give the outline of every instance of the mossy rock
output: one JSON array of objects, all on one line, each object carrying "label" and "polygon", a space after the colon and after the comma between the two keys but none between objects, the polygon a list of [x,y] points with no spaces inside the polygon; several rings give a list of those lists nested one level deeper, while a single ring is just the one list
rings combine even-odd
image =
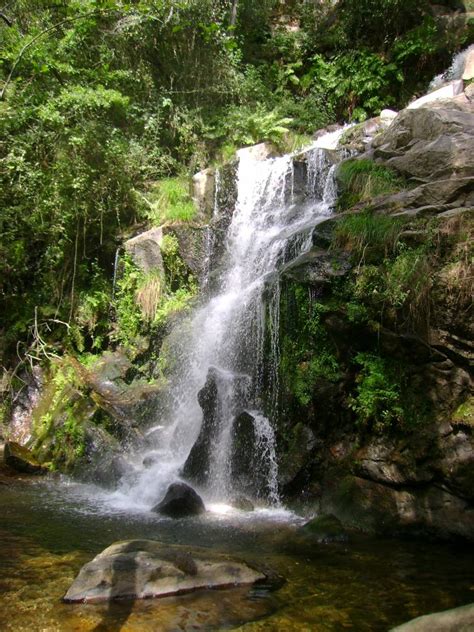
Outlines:
[{"label": "mossy rock", "polygon": [[350,539],[347,531],[339,520],[334,515],[328,514],[323,514],[313,519],[304,525],[302,529],[305,534],[309,535],[319,543],[347,542]]},{"label": "mossy rock", "polygon": [[453,424],[468,425],[466,426],[474,427],[474,397],[470,397],[470,398],[457,408],[453,416],[452,421]]},{"label": "mossy rock", "polygon": [[6,465],[16,471],[27,474],[41,474],[47,471],[35,458],[29,449],[15,442],[6,442],[4,450],[4,460]]}]

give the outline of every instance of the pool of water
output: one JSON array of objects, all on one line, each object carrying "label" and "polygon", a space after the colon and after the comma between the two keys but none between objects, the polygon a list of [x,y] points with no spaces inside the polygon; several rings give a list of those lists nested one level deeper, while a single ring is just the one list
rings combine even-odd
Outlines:
[{"label": "pool of water", "polygon": [[[302,519],[285,510],[245,513],[218,506],[202,517],[176,521],[165,519],[144,510],[123,510],[110,503],[108,495],[96,489],[64,481],[41,479],[16,479],[0,486],[0,631],[89,631],[158,632],[237,629],[243,632],[270,631],[384,631],[418,615],[474,602],[474,550],[463,545],[357,537],[347,544],[320,545],[299,536]],[[269,566],[287,580],[279,590],[271,592],[264,588],[200,592],[185,597],[95,605],[65,605],[61,599],[82,565],[114,541],[134,538],[149,538],[172,544],[207,547]]]}]

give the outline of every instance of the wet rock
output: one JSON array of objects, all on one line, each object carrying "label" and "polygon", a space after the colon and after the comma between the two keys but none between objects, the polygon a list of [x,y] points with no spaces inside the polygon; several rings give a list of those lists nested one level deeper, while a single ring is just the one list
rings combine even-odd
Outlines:
[{"label": "wet rock", "polygon": [[290,484],[297,476],[307,463],[316,444],[316,440],[314,434],[310,428],[301,422],[299,422],[289,432],[287,448],[281,458],[279,466],[279,480],[281,485],[286,486]]},{"label": "wet rock", "polygon": [[455,209],[470,209],[474,203],[474,178],[469,176],[464,178],[456,178],[442,179],[424,184],[412,189],[403,191],[374,201],[371,208],[379,212],[410,216],[434,216]]},{"label": "wet rock", "polygon": [[244,496],[237,496],[232,499],[230,503],[234,508],[249,512],[254,511],[255,508],[254,505],[250,499]]},{"label": "wet rock", "polygon": [[349,256],[345,253],[330,253],[315,248],[297,258],[282,269],[282,277],[301,283],[313,285],[318,285],[330,283],[334,278],[343,276],[347,274],[351,267],[349,260]]},{"label": "wet rock", "polygon": [[153,466],[158,463],[159,459],[160,458],[156,455],[148,455],[143,459],[142,463],[145,468],[149,468]]},{"label": "wet rock", "polygon": [[386,534],[408,535],[446,539],[474,540],[474,510],[471,503],[440,487],[428,485],[394,487],[355,476],[347,476],[341,479],[328,475],[324,482],[321,503],[321,511],[333,514],[346,524],[365,531]]},{"label": "wet rock", "polygon": [[232,448],[230,458],[231,479],[234,488],[240,491],[244,495],[248,495],[254,498],[265,498],[268,492],[269,478],[268,463],[261,456],[265,448],[262,444],[256,427],[257,421],[256,417],[247,411],[244,411],[235,417],[232,430]]},{"label": "wet rock", "polygon": [[202,484],[207,482],[208,477],[213,443],[217,436],[219,421],[218,384],[217,386],[218,374],[217,370],[212,367],[208,372],[206,382],[203,388],[198,392],[198,400],[203,412],[203,419],[201,429],[197,439],[184,465],[182,473],[184,477]]},{"label": "wet rock", "polygon": [[184,483],[175,483],[170,485],[164,497],[151,511],[170,517],[177,518],[198,515],[205,512],[205,507],[201,498],[193,488]]},{"label": "wet rock", "polygon": [[204,277],[207,271],[208,262],[207,259],[210,255],[208,251],[209,243],[208,226],[202,225],[184,225],[182,226],[169,226],[162,229],[164,235],[171,235],[176,238],[178,245],[178,254],[192,275],[202,283]]},{"label": "wet rock", "polygon": [[349,538],[348,532],[343,526],[340,520],[339,520],[333,515],[321,515],[306,523],[302,528],[302,532],[305,534],[310,536],[319,543],[323,543],[325,544],[337,542],[347,542]]},{"label": "wet rock", "polygon": [[47,470],[41,465],[27,448],[17,443],[8,441],[5,445],[4,450],[4,461],[7,466],[21,473],[30,474],[38,474],[45,473]]},{"label": "wet rock", "polygon": [[204,218],[211,217],[214,205],[215,193],[215,170],[212,168],[207,168],[195,174],[192,179],[192,198],[198,209],[200,214]]},{"label": "wet rock", "polygon": [[474,630],[474,604],[463,606],[445,611],[422,616],[412,620],[402,625],[392,629],[391,632],[468,632]]},{"label": "wet rock", "polygon": [[249,377],[244,375],[232,374],[222,371],[215,367],[210,367],[205,384],[198,394],[198,400],[203,412],[203,419],[201,429],[197,439],[191,450],[183,468],[182,476],[200,484],[206,484],[209,480],[211,464],[222,427],[222,423],[233,417],[237,418],[233,428],[233,442],[236,455],[231,457],[232,463],[237,463],[241,458],[242,467],[237,466],[232,476],[238,476],[242,470],[247,477],[252,470],[249,463],[254,461],[255,453],[254,446],[256,439],[253,427],[252,417],[247,413],[238,413],[245,405]]},{"label": "wet rock", "polygon": [[450,82],[446,85],[423,96],[410,103],[407,107],[407,109],[415,109],[420,108],[430,103],[455,97],[463,92],[463,80],[455,80]]},{"label": "wet rock", "polygon": [[44,378],[42,369],[38,366],[34,366],[32,371],[23,371],[20,376],[23,386],[15,398],[15,403],[11,411],[6,420],[6,437],[10,440],[25,446],[31,439],[33,435],[33,420],[32,415],[35,407],[40,399]]},{"label": "wet rock", "polygon": [[137,599],[154,598],[182,594],[201,589],[221,589],[253,584],[266,579],[266,575],[242,562],[222,556],[212,555],[195,550],[191,553],[180,547],[165,546],[156,541],[142,540],[115,543],[106,549],[83,567],[64,597],[65,603],[95,603],[120,599]]}]

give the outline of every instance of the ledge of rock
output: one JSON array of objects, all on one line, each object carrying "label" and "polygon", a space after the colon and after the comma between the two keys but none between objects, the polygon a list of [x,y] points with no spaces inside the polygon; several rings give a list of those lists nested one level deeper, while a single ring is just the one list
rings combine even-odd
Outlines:
[{"label": "ledge of rock", "polygon": [[4,460],[6,465],[16,471],[27,474],[38,474],[45,473],[47,470],[38,462],[27,448],[15,442],[6,442],[4,449]]},{"label": "ledge of rock", "polygon": [[267,579],[267,575],[241,562],[225,556],[212,555],[207,551],[194,550],[190,553],[183,547],[174,547],[166,546],[156,541],[142,540],[115,542],[83,567],[62,600],[67,603],[96,603],[119,599],[136,599],[155,598],[183,594],[202,589],[219,589],[250,585]]}]

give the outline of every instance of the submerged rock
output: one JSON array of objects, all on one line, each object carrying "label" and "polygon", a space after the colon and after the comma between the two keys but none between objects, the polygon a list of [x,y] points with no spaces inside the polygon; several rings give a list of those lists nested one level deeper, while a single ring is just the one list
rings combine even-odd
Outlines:
[{"label": "submerged rock", "polygon": [[4,461],[7,466],[19,472],[29,474],[38,474],[45,473],[47,470],[40,464],[26,447],[14,442],[6,442],[4,449]]},{"label": "submerged rock", "polygon": [[144,540],[136,540],[115,543],[109,547],[84,566],[63,598],[66,603],[95,603],[109,601],[115,599],[136,599],[155,598],[182,594],[201,589],[218,589],[249,585],[267,579],[266,574],[254,569],[242,562],[223,556],[210,555],[199,551],[189,552],[180,547],[165,546],[156,541]]},{"label": "submerged rock", "polygon": [[184,483],[175,483],[170,485],[164,497],[151,511],[170,517],[177,518],[202,514],[205,510],[205,506],[201,498],[193,488]]},{"label": "submerged rock", "polygon": [[328,515],[326,514],[318,516],[307,523],[302,527],[302,531],[305,535],[309,535],[320,543],[347,542],[349,538],[347,532],[340,521],[333,515]]},{"label": "submerged rock", "polygon": [[254,511],[255,508],[254,505],[250,499],[244,496],[237,496],[232,499],[230,504],[235,508],[240,510],[249,512]]},{"label": "submerged rock", "polygon": [[423,616],[414,619],[400,626],[393,628],[391,632],[468,632],[474,630],[474,604],[470,604],[465,606]]}]

